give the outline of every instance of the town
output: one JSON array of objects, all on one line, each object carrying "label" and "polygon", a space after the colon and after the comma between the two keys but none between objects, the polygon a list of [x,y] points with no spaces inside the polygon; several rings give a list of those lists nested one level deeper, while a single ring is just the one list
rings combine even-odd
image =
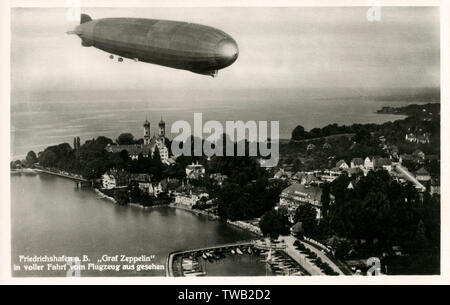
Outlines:
[{"label": "town", "polygon": [[[379,257],[385,274],[433,274],[439,269],[440,229],[440,121],[439,104],[409,105],[406,119],[380,124],[356,124],[349,126],[330,125],[323,128],[315,128],[308,132],[300,125],[293,130],[291,139],[280,142],[280,163],[275,167],[263,168],[264,156],[172,156],[170,140],[166,136],[166,125],[163,119],[159,120],[157,132],[151,134],[150,122],[146,119],[143,124],[143,138],[136,140],[132,134],[123,133],[115,140],[100,136],[81,145],[79,136],[74,138],[72,147],[67,143],[48,147],[37,155],[30,150],[25,160],[11,162],[12,171],[20,172],[29,168],[92,182],[100,194],[120,205],[134,204],[146,207],[166,205],[191,211],[225,221],[252,232],[258,236],[267,236],[275,241],[282,235],[283,242],[292,240],[292,246],[298,251],[310,251],[308,245],[326,254],[327,260],[340,268],[344,274],[354,274],[366,268],[366,259],[373,256]],[[405,115],[405,111],[393,107],[382,111]],[[318,261],[314,253],[308,256],[313,264]],[[334,274],[332,270],[323,273]],[[322,270],[330,269],[324,265]]]}]

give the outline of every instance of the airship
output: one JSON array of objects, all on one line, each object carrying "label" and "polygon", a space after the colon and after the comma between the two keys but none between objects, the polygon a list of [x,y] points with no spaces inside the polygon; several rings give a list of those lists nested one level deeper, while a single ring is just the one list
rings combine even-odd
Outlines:
[{"label": "airship", "polygon": [[217,76],[219,70],[232,65],[238,57],[239,51],[236,41],[228,34],[218,29],[209,26],[192,23],[166,20],[135,18],[108,18],[93,20],[88,14],[81,14],[80,23],[73,31],[66,32],[70,34],[75,34],[80,37],[82,46],[87,47],[94,47],[109,53],[112,60],[116,55],[119,63],[125,58],[140,62],[149,63],[192,72],[213,77]]}]

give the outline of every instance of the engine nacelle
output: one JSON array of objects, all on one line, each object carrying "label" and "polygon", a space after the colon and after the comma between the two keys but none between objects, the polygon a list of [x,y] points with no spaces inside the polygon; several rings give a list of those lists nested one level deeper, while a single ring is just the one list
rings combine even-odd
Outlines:
[{"label": "engine nacelle", "polygon": [[192,71],[192,70],[190,71],[198,74],[212,76],[214,79],[218,74],[218,70],[202,71]]}]

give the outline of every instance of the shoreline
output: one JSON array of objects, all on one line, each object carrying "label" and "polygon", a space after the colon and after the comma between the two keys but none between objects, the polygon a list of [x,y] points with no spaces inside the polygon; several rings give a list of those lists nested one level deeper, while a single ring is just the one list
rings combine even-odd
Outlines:
[{"label": "shoreline", "polygon": [[[155,207],[159,207],[170,206],[167,204],[163,204],[148,206],[144,206],[138,203],[131,202],[123,206],[128,206],[135,207],[143,209],[147,209]],[[102,199],[106,199],[114,203],[115,204],[117,204],[117,202],[113,197],[109,196],[104,193],[98,188],[93,188],[96,194],[97,193]]]},{"label": "shoreline", "polygon": [[[202,210],[194,210],[190,208],[182,206],[172,203],[165,205],[157,205],[145,207],[137,203],[128,203],[127,206],[137,207],[143,209],[149,209],[159,207],[168,207],[185,211],[192,213],[198,216],[201,215],[206,216],[210,219],[220,221],[221,219],[216,215],[206,211]],[[226,220],[225,223],[232,226],[247,232],[259,238],[263,236],[259,228],[247,223],[243,221],[234,221]],[[109,200],[115,204],[117,204],[117,202],[114,198],[104,194],[101,190],[97,188],[93,188],[96,194],[97,194],[103,199]]]},{"label": "shoreline", "polygon": [[[263,237],[262,233],[260,232],[259,228],[258,228],[243,221],[234,221],[226,220],[225,223],[238,228],[242,230],[246,231],[252,234],[256,237]],[[199,214],[213,219],[214,220],[221,220],[218,216],[209,212],[202,210],[195,210],[182,206],[171,203],[168,206],[173,208],[182,210],[190,212],[195,214],[198,216]]]},{"label": "shoreline", "polygon": [[107,195],[102,192],[97,188],[93,188],[95,193],[99,195],[102,199],[106,199],[113,202],[115,204],[117,204],[117,202],[114,198]]}]

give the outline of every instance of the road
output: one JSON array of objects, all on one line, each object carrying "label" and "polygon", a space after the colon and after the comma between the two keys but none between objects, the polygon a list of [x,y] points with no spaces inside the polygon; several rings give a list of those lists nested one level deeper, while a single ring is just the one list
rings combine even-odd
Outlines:
[{"label": "road", "polygon": [[296,239],[292,236],[283,236],[278,238],[280,239],[278,240],[284,240],[286,246],[287,247],[283,250],[290,256],[306,270],[309,274],[314,275],[324,275],[324,274],[321,269],[316,266],[311,260],[307,258],[305,254],[302,253],[294,247],[294,243]]},{"label": "road", "polygon": [[396,165],[395,169],[402,174],[403,174],[403,176],[414,184],[418,189],[425,190],[426,188],[415,178],[413,174],[408,171],[407,169],[400,165]]}]

